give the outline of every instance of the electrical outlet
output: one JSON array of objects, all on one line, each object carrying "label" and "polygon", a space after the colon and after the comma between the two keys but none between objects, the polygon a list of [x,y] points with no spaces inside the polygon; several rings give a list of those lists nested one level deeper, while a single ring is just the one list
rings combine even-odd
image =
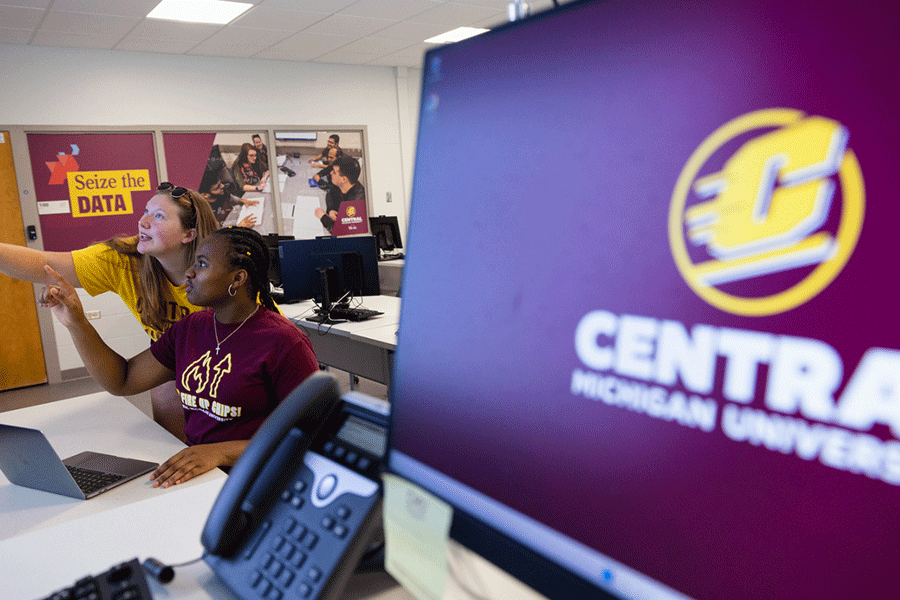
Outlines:
[{"label": "electrical outlet", "polygon": [[386,202],[391,202],[392,200],[392,196],[391,192],[387,192],[386,195]]},{"label": "electrical outlet", "polygon": [[87,311],[86,310],[85,315],[87,319],[92,320],[101,318],[101,312],[98,310],[93,310],[91,311]]}]

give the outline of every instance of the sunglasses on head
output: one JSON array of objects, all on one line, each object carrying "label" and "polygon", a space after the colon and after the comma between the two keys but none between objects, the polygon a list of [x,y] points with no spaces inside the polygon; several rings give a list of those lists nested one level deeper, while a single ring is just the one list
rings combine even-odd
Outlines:
[{"label": "sunglasses on head", "polygon": [[172,197],[174,199],[180,198],[182,196],[187,193],[188,190],[184,187],[176,186],[169,182],[163,182],[158,185],[157,190],[158,191],[168,192]]}]

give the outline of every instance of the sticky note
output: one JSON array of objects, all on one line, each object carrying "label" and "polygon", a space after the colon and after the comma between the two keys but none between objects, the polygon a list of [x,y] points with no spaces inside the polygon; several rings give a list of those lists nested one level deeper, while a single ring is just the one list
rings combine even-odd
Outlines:
[{"label": "sticky note", "polygon": [[447,546],[453,508],[423,489],[403,479],[390,474],[384,474],[384,521],[386,545],[386,570],[408,591],[421,600],[441,600],[447,579]]}]

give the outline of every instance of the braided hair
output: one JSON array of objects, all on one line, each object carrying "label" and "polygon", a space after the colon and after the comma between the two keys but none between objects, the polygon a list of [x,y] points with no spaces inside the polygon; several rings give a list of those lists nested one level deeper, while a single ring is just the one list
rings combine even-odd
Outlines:
[{"label": "braided hair", "polygon": [[269,250],[262,236],[253,229],[242,227],[228,227],[214,231],[211,235],[225,238],[228,247],[226,257],[230,265],[237,268],[243,268],[248,274],[249,293],[251,298],[257,297],[260,303],[267,309],[278,312],[270,293],[268,275],[270,256]]}]

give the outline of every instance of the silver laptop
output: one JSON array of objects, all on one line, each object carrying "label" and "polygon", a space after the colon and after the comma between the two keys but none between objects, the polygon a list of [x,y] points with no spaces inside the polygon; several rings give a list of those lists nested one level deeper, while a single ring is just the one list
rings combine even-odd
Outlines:
[{"label": "silver laptop", "polygon": [[80,499],[88,499],[151,471],[158,467],[157,463],[92,452],[83,452],[62,461],[44,435],[35,429],[0,424],[0,469],[12,484]]}]

